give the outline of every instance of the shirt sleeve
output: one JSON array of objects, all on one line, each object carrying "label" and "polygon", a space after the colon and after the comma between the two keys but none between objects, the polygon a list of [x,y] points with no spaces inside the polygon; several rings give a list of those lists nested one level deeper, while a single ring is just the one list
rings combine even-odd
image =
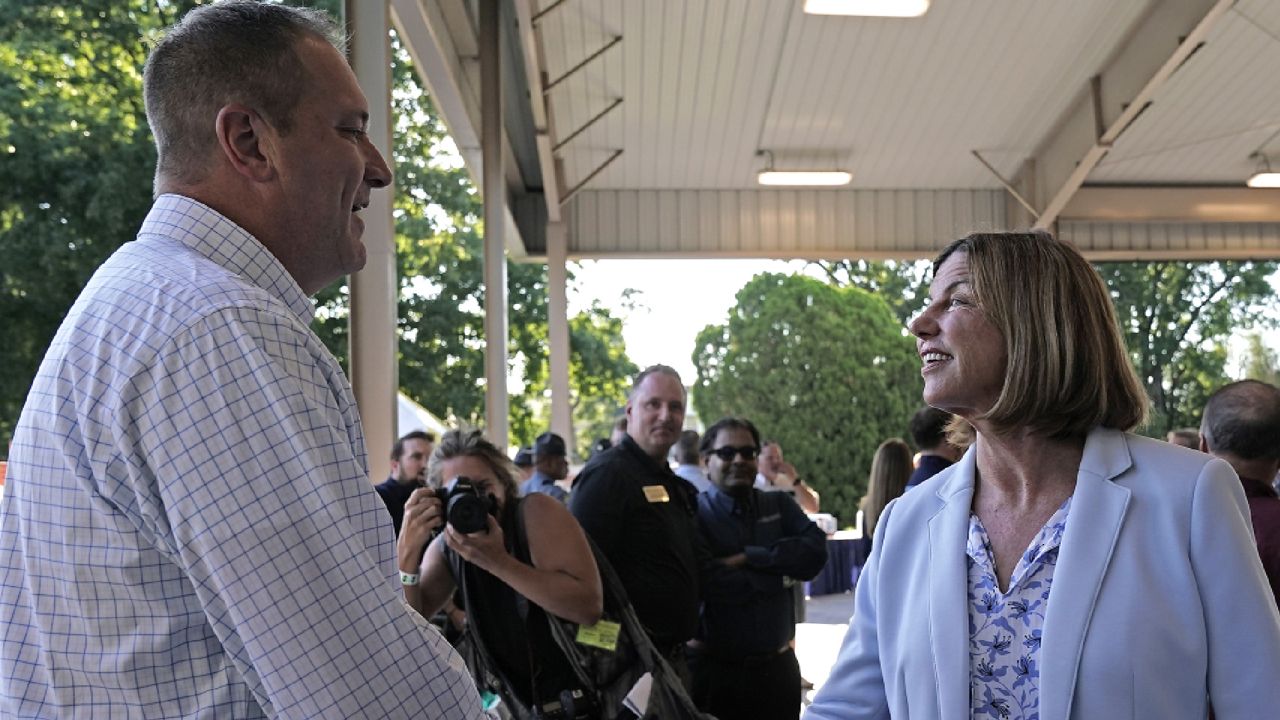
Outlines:
[{"label": "shirt sleeve", "polygon": [[[1263,570],[1253,538],[1247,501],[1240,483],[1227,463],[1217,460],[1206,464],[1196,485],[1191,517],[1191,558],[1205,615],[1208,647],[1209,696],[1217,720],[1242,720],[1273,715],[1280,704],[1280,686],[1275,679],[1280,676],[1280,614]],[[1241,648],[1248,648],[1248,662],[1241,662]]]},{"label": "shirt sleeve", "polygon": [[145,522],[152,525],[159,545],[183,571],[203,613],[231,663],[270,717],[410,717],[481,718],[478,694],[460,659],[436,631],[407,612],[381,563],[380,542],[391,541],[382,505],[372,490],[363,465],[363,451],[343,420],[343,401],[315,360],[313,337],[291,320],[248,309],[229,309],[214,313],[178,337],[149,371],[135,380],[136,397],[124,404],[128,417],[120,426],[138,432],[139,464],[147,470],[136,482]]},{"label": "shirt sleeve", "polygon": [[778,508],[780,513],[783,537],[768,546],[746,546],[744,550],[749,568],[757,571],[786,576],[802,580],[810,580],[820,573],[827,560],[826,539],[825,534],[805,516],[795,501],[784,495],[778,495]]}]

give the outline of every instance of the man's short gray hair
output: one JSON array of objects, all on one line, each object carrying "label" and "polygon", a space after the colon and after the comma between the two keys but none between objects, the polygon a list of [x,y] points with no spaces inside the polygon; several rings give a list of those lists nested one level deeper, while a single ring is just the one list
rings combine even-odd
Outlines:
[{"label": "man's short gray hair", "polygon": [[1206,403],[1200,431],[1211,453],[1227,453],[1245,460],[1280,458],[1280,389],[1267,383],[1255,380],[1242,380],[1225,385],[1214,393]]},{"label": "man's short gray hair", "polygon": [[662,374],[667,375],[675,379],[681,386],[683,391],[685,389],[679,373],[673,368],[669,366],[661,364],[656,364],[648,367],[643,370],[636,376],[628,393],[628,399],[632,398],[643,382],[650,376],[656,374]]},{"label": "man's short gray hair", "polygon": [[144,95],[147,117],[157,145],[157,181],[167,177],[187,184],[200,181],[209,173],[208,159],[217,144],[213,126],[220,108],[237,101],[255,109],[282,133],[290,130],[294,111],[306,87],[307,70],[296,54],[296,42],[308,36],[319,37],[344,53],[345,38],[340,28],[323,12],[310,9],[239,0],[198,7],[190,11],[155,44],[144,69]]}]

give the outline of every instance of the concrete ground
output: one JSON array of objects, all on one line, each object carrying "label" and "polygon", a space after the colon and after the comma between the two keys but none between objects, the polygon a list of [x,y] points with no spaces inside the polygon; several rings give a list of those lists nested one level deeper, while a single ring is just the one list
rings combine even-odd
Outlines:
[{"label": "concrete ground", "polygon": [[827,679],[844,637],[853,608],[853,593],[810,597],[806,602],[806,622],[796,625],[796,652],[803,677],[813,683],[814,689],[806,692],[804,699],[806,704]]}]

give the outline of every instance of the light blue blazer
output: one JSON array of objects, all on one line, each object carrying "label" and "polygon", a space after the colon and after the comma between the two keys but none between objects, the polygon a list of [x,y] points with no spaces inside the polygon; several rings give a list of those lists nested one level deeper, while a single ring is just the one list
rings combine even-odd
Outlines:
[{"label": "light blue blazer", "polygon": [[[1113,430],[1097,429],[1088,435],[1056,568],[1041,638],[1040,720],[1203,720],[1211,700],[1218,720],[1280,719],[1280,617],[1258,557],[1242,487],[1227,463],[1187,449]],[[874,546],[856,590],[854,614],[832,674],[804,716],[805,720],[966,720],[970,718],[966,542],[974,486],[975,452],[969,451],[961,461],[890,503],[877,524]]]}]

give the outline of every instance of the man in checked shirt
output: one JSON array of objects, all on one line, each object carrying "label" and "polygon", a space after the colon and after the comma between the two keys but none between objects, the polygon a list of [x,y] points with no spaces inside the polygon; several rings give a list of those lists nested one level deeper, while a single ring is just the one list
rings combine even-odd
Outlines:
[{"label": "man in checked shirt", "polygon": [[340,32],[322,13],[267,4],[226,2],[193,10],[154,48],[144,73],[146,109],[159,151],[154,204],[137,237],[104,262],[69,312],[43,361],[17,426],[0,514],[0,717],[196,718],[481,717],[476,689],[447,642],[401,602],[386,512],[368,480],[364,438],[350,386],[336,361],[309,328],[313,310],[308,296],[366,263],[359,212],[392,175],[365,133],[368,104],[342,54]]}]

